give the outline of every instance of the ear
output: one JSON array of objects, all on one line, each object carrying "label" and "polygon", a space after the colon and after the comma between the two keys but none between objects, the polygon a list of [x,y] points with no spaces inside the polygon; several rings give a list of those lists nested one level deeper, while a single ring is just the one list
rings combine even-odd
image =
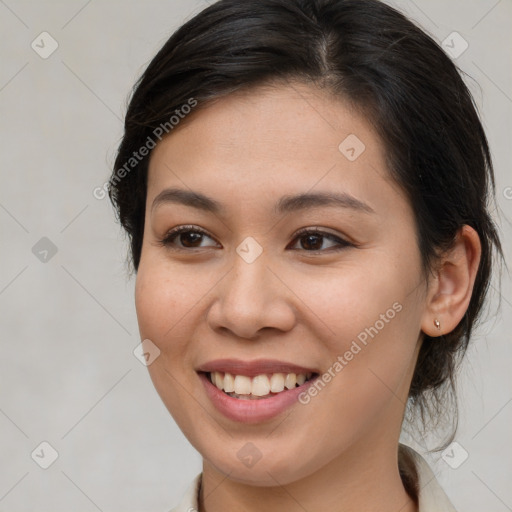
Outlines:
[{"label": "ear", "polygon": [[[463,317],[469,305],[481,257],[481,243],[477,233],[471,226],[465,225],[457,233],[454,244],[441,258],[438,269],[429,284],[429,290],[427,295],[426,308],[422,318],[421,327],[422,331],[429,336],[434,337],[449,333],[456,327]],[[436,319],[439,323],[439,328],[436,327]]]}]

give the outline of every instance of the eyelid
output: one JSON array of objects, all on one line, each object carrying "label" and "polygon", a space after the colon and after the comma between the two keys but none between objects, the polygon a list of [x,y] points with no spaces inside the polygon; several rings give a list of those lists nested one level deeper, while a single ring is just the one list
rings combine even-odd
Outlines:
[{"label": "eyelid", "polygon": [[339,239],[348,242],[348,240],[344,240],[342,235],[328,231],[324,228],[319,226],[312,226],[308,227],[302,228],[295,232],[293,236],[296,237],[306,234],[311,234],[309,233],[326,235],[338,238]]}]

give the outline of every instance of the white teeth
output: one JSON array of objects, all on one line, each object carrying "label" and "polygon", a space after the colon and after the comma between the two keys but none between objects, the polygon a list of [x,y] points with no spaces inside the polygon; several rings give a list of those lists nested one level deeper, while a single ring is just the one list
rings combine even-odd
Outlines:
[{"label": "white teeth", "polygon": [[280,392],[284,390],[285,375],[282,373],[276,373],[271,376],[270,383],[270,391],[274,393],[276,393]]},{"label": "white teeth", "polygon": [[234,381],[234,392],[238,394],[242,394],[247,395],[251,394],[252,388],[252,383],[250,378],[246,376],[240,375],[236,375]]},{"label": "white teeth", "polygon": [[252,379],[252,387],[251,394],[257,396],[264,396],[269,394],[270,390],[270,385],[269,378],[265,375],[258,375]]},{"label": "white teeth", "polygon": [[303,384],[306,380],[306,375],[302,374],[297,374],[296,379],[296,381],[299,386]]},{"label": "white teeth", "polygon": [[287,389],[291,389],[296,387],[296,381],[297,383],[296,374],[294,373],[290,373],[286,375],[285,382],[285,386]]},{"label": "white teeth", "polygon": [[224,384],[223,388],[225,392],[235,392],[234,376],[229,373],[225,373],[224,378]]},{"label": "white teeth", "polygon": [[235,375],[215,371],[210,373],[210,377],[213,384],[219,389],[229,394],[237,395],[236,397],[242,399],[250,399],[251,396],[256,397],[264,397],[272,393],[279,393],[287,389],[292,389],[303,384],[312,377],[312,373],[304,374],[299,374],[291,373],[287,374],[281,373],[276,373],[269,375],[264,374],[258,375],[253,378],[242,375]]},{"label": "white teeth", "polygon": [[213,375],[213,383],[215,384],[217,388],[222,390],[224,384],[222,374],[219,372],[214,372]]}]

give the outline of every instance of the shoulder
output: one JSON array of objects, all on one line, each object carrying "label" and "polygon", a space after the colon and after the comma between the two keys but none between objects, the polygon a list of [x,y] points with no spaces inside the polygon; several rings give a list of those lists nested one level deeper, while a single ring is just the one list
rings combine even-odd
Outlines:
[{"label": "shoulder", "polygon": [[399,444],[399,459],[403,462],[408,460],[412,462],[412,465],[404,464],[401,469],[404,469],[405,477],[413,481],[417,492],[419,512],[457,512],[453,505],[437,480],[436,476],[424,458],[418,452],[405,445]]},{"label": "shoulder", "polygon": [[198,512],[199,508],[198,499],[200,489],[201,481],[202,474],[200,472],[194,479],[189,486],[178,505],[169,512]]}]

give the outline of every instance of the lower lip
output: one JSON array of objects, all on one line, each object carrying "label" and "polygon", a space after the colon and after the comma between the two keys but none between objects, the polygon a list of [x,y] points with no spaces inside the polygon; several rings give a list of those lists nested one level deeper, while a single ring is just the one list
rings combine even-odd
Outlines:
[{"label": "lower lip", "polygon": [[228,418],[234,421],[245,423],[259,423],[274,418],[293,405],[298,402],[298,396],[308,388],[316,379],[311,379],[302,385],[290,390],[283,391],[271,397],[263,399],[245,400],[231,397],[211,383],[208,377],[205,373],[199,373],[199,376],[205,387],[206,393],[217,409]]}]

